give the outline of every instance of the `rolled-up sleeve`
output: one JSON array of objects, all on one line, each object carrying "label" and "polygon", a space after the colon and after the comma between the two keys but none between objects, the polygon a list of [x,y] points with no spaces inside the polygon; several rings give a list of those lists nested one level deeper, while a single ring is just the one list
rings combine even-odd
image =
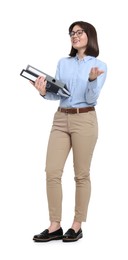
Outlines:
[{"label": "rolled-up sleeve", "polygon": [[85,99],[87,103],[87,104],[91,105],[89,104],[94,104],[97,100],[98,98],[103,85],[104,85],[105,79],[106,81],[107,71],[107,67],[105,63],[101,65],[103,66],[98,68],[104,71],[104,73],[99,76],[98,76],[96,80],[90,81],[88,80],[85,92]]}]

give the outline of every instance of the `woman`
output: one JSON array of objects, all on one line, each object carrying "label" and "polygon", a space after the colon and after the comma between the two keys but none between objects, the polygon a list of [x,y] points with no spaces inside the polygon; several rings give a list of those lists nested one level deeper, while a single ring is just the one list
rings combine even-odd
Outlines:
[{"label": "woman", "polygon": [[[65,83],[70,93],[70,96],[64,96],[60,94],[51,93],[46,91],[46,87],[47,83],[42,76],[38,77],[34,85],[35,87],[44,98],[50,100],[60,100],[58,111],[55,114],[51,131],[48,144],[46,162],[46,173],[47,193],[49,210],[50,226],[40,234],[34,236],[33,240],[37,242],[44,242],[57,239],[62,239],[63,242],[69,242],[76,241],[83,237],[82,228],[82,222],[86,221],[91,191],[90,172],[90,167],[94,150],[98,135],[98,129],[97,118],[95,108],[102,87],[105,81],[107,72],[107,68],[106,64],[98,59],[99,49],[97,37],[97,33],[93,25],[83,21],[77,21],[69,26],[69,33],[71,41],[71,49],[69,57],[60,59],[57,66],[56,74],[56,78],[62,82]],[[65,163],[71,148],[73,153],[73,162],[76,188],[75,193],[75,210],[72,225],[63,236],[63,230],[61,226],[62,194],[61,179]]]}]

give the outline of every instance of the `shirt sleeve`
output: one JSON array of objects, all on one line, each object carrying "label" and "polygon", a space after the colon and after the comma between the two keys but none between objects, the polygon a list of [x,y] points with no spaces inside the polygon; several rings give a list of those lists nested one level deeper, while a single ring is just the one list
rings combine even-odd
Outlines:
[{"label": "shirt sleeve", "polygon": [[99,69],[104,70],[104,73],[99,76],[93,81],[89,81],[88,80],[86,89],[85,93],[85,97],[87,104],[92,105],[90,104],[96,103],[97,100],[99,96],[101,90],[105,82],[107,74],[107,66],[104,62],[101,67],[100,65]]}]

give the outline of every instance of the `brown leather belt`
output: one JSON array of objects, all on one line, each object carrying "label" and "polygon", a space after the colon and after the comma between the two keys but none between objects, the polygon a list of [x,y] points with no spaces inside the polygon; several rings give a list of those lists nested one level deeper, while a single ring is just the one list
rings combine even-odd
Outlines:
[{"label": "brown leather belt", "polygon": [[59,107],[58,110],[59,111],[65,113],[74,114],[79,113],[83,113],[91,111],[95,111],[95,107],[89,107],[75,108],[63,108]]}]

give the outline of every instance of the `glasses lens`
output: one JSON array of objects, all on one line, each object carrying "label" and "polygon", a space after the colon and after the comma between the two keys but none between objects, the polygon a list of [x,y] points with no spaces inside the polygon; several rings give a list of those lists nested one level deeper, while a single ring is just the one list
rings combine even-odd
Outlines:
[{"label": "glasses lens", "polygon": [[80,30],[76,32],[76,35],[79,37],[83,34],[83,30]]},{"label": "glasses lens", "polygon": [[75,35],[75,31],[74,33],[73,31],[69,33],[70,37],[73,37]]}]

